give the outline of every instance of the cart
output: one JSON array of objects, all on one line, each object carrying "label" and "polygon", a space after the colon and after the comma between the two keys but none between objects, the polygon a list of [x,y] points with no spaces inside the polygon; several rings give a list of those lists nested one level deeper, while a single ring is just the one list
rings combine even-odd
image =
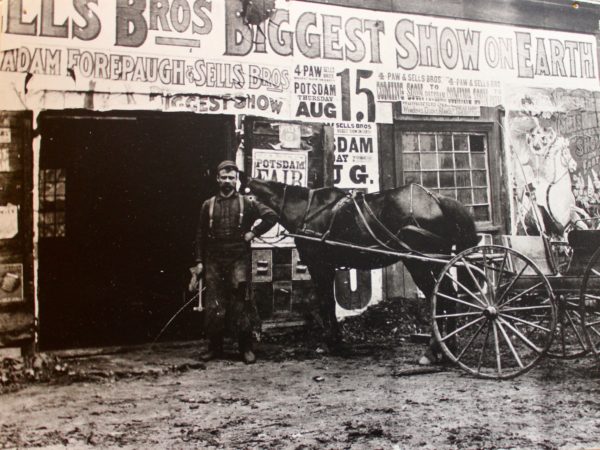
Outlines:
[{"label": "cart", "polygon": [[[591,351],[598,355],[600,351],[600,230],[573,230],[568,235],[568,242],[551,242],[547,237],[507,236],[502,240],[505,245],[483,245],[468,249],[458,254],[444,266],[438,278],[432,297],[432,329],[444,355],[463,369],[479,377],[501,379],[513,378],[531,369],[544,356],[559,358],[578,358]],[[445,282],[450,282],[457,293],[450,295],[442,292],[440,286]],[[457,275],[462,270],[462,278]]]},{"label": "cart", "polygon": [[528,371],[545,356],[560,358],[578,358],[590,352],[600,355],[600,230],[572,230],[568,236],[568,242],[553,242],[546,236],[503,236],[503,245],[482,245],[469,248],[451,258],[444,255],[431,255],[360,246],[301,234],[288,234],[292,237],[320,242],[327,245],[397,256],[402,259],[416,259],[443,265],[431,297],[431,320],[433,333],[444,356],[468,372],[482,378],[503,379],[513,378]]}]

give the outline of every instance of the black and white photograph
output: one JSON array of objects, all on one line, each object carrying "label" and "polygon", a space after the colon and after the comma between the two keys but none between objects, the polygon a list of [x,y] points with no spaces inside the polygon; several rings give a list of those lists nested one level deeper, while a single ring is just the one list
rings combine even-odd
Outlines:
[{"label": "black and white photograph", "polygon": [[412,2],[400,0],[0,0],[0,449],[495,449],[600,450],[600,0],[445,0]]}]

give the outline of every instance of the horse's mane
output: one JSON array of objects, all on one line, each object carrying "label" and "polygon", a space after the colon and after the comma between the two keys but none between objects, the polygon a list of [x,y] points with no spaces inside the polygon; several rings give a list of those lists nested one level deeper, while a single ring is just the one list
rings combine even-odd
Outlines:
[{"label": "horse's mane", "polygon": [[[271,180],[260,180],[267,183],[282,190],[282,192],[285,187],[287,194],[296,194],[303,198],[307,198],[310,188],[296,185],[289,185],[285,183],[277,181]],[[320,188],[311,189],[316,193],[319,192],[329,191],[336,192],[342,195],[346,195],[345,191],[342,190],[336,187],[322,187]]]}]

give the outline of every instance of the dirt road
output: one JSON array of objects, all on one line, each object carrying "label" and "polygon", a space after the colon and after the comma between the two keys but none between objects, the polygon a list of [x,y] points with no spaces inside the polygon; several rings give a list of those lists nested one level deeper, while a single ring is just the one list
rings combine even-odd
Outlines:
[{"label": "dirt road", "polygon": [[28,384],[17,390],[0,395],[0,448],[56,447],[83,448],[299,448],[369,448],[428,449],[465,448],[572,449],[600,447],[600,369],[593,357],[572,361],[545,360],[532,371],[512,381],[480,380],[451,367],[432,373],[418,373],[417,359],[424,345],[411,343],[407,336],[419,330],[419,315],[404,305],[391,304],[369,310],[359,318],[350,319],[342,326],[350,349],[343,357],[329,355],[303,335],[268,336],[258,349],[258,362],[251,367],[240,363],[233,347],[228,348],[229,359],[203,364],[197,358],[205,343],[196,342],[163,344],[129,349],[123,352],[59,360],[49,382]]},{"label": "dirt road", "polygon": [[400,375],[412,366],[421,347],[409,342],[390,344],[357,344],[347,357],[332,357],[291,344],[262,344],[255,366],[245,366],[232,351],[229,360],[200,364],[197,360],[199,349],[195,343],[142,348],[124,353],[75,359],[68,362],[71,376],[48,384],[36,384],[0,397],[0,448],[44,447],[205,448],[588,448],[600,446],[600,382],[594,360],[566,362],[549,361],[517,380],[500,382],[479,380],[453,369],[436,373]]}]

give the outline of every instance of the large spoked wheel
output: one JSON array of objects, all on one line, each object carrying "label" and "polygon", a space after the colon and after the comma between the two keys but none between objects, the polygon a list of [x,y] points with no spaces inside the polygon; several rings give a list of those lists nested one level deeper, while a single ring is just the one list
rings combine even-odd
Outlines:
[{"label": "large spoked wheel", "polygon": [[435,285],[432,297],[432,330],[445,356],[468,372],[482,378],[506,379],[515,377],[531,369],[548,350],[551,345],[556,324],[556,309],[552,289],[546,277],[532,261],[518,252],[506,247],[489,245],[470,248],[457,255],[442,270]]},{"label": "large spoked wheel", "polygon": [[600,248],[595,251],[589,262],[584,273],[580,294],[580,310],[581,318],[589,349],[590,349],[598,356],[600,356]]}]

